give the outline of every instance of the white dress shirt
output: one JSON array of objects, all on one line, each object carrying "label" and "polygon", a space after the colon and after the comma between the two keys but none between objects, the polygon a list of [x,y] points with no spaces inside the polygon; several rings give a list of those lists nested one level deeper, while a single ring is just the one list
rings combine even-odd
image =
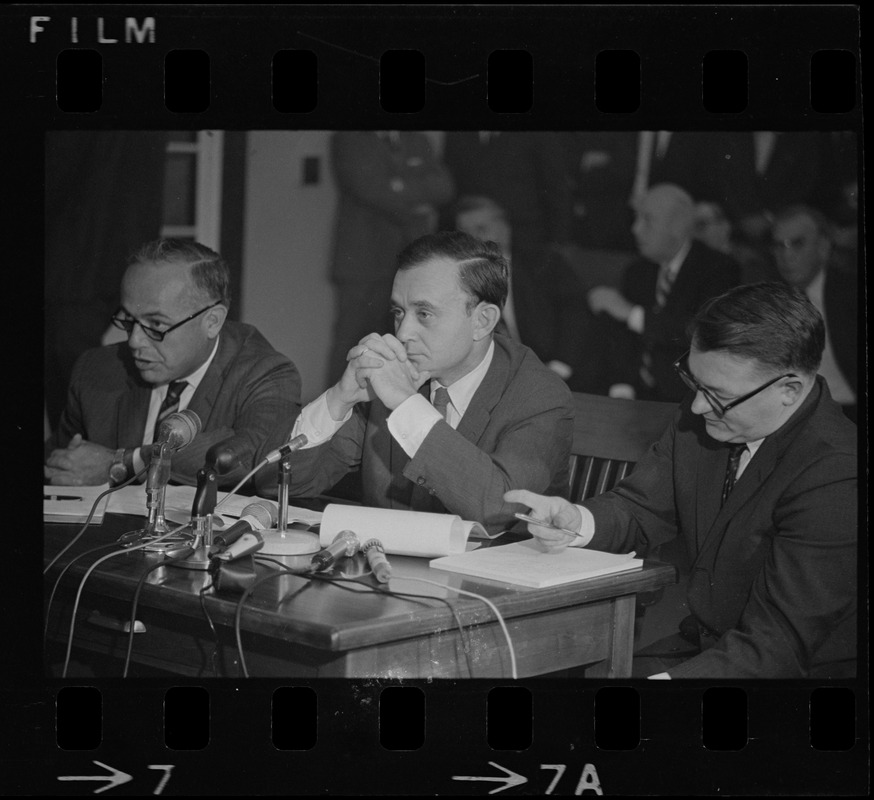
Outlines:
[{"label": "white dress shirt", "polygon": [[[142,444],[147,445],[152,444],[155,424],[157,420],[161,406],[166,396],[170,383],[155,387],[151,391],[148,413],[143,433]],[[180,395],[178,411],[186,409],[216,354],[220,335],[216,339],[213,349],[209,357],[199,368],[189,375],[175,380],[185,380],[188,384]],[[145,466],[139,454],[139,448],[135,448],[133,459],[134,470],[137,472]]]},{"label": "white dress shirt", "polygon": [[[681,247],[674,257],[667,262],[660,265],[660,272],[665,271],[668,277],[669,283],[672,286],[691,248],[692,240],[687,240]],[[632,331],[639,334],[643,334],[645,319],[645,309],[641,305],[636,305],[632,307],[627,320],[627,327]]]}]

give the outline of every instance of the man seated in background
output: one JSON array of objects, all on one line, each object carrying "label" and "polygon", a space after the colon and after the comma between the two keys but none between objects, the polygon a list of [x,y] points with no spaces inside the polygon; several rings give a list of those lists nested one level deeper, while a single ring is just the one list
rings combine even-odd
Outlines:
[{"label": "man seated in background", "polygon": [[513,246],[512,231],[504,210],[488,197],[467,196],[460,199],[456,206],[455,222],[457,229],[469,234],[482,241],[491,241],[497,244],[509,266],[509,293],[502,314],[503,332],[531,348],[546,365],[566,381],[572,390],[586,391],[585,371],[586,365],[582,358],[587,330],[585,324],[585,298],[578,280],[558,248],[545,246],[534,252],[517,251]]},{"label": "man seated in background", "polygon": [[528,530],[549,550],[560,550],[569,545],[606,551],[642,553],[678,535],[685,541],[691,563],[687,595],[690,617],[682,621],[676,642],[660,641],[646,649],[655,655],[683,649],[681,637],[694,645],[686,659],[655,659],[641,675],[664,678],[853,678],[856,666],[857,431],[831,397],[826,380],[817,375],[826,335],[822,318],[803,292],[775,282],[740,286],[705,304],[691,324],[691,350],[677,362],[677,372],[695,394],[683,401],[673,422],[630,474],[611,491],[577,505],[525,491],[509,491],[504,499],[531,509],[535,517],[581,534],[579,538],[531,524]]},{"label": "man seated in background", "polygon": [[772,244],[777,270],[786,283],[803,291],[823,316],[826,330],[826,342],[819,373],[827,380],[832,397],[842,405],[847,416],[855,422],[857,417],[858,370],[858,284],[855,272],[835,260],[830,224],[820,212],[808,206],[796,205],[781,211],[775,218],[772,231]]},{"label": "man seated in background", "polygon": [[198,243],[164,238],[148,243],[133,255],[122,280],[120,309],[111,321],[128,335],[127,341],[86,351],[77,361],[58,431],[47,444],[48,457],[44,468],[45,482],[60,485],[99,485],[110,480],[110,468],[117,483],[143,469],[161,421],[175,411],[190,409],[201,418],[202,430],[192,443],[172,456],[172,480],[195,485],[197,471],[203,466],[208,448],[228,438],[239,463],[219,479],[222,486],[232,487],[271,450],[284,443],[300,408],[300,378],[294,364],[275,350],[253,326],[227,320],[230,301],[228,268],[218,253]]},{"label": "man seated in background", "polygon": [[632,231],[642,258],[631,263],[623,273],[619,288],[600,286],[591,289],[588,295],[591,312],[600,317],[604,333],[596,338],[603,352],[590,354],[604,363],[611,396],[676,402],[683,396],[684,386],[672,369],[673,362],[688,348],[685,331],[688,322],[704,301],[740,283],[739,267],[733,259],[694,239],[695,206],[690,194],[673,184],[659,184],[649,189],[637,203]]},{"label": "man seated in background", "polygon": [[292,435],[306,434],[309,446],[290,455],[291,496],[311,497],[330,489],[347,473],[360,467],[365,506],[454,514],[484,524],[491,534],[510,528],[516,521],[503,496],[507,490],[524,486],[538,486],[540,491],[566,492],[573,419],[569,388],[527,348],[495,331],[507,294],[509,270],[496,244],[482,242],[462,232],[443,232],[419,238],[400,252],[391,297],[395,334],[369,334],[349,350],[347,367],[337,383],[303,410]]}]

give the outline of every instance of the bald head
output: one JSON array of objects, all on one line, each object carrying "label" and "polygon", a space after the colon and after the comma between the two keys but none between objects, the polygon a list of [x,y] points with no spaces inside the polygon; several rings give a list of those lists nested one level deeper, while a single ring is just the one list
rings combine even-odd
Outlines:
[{"label": "bald head", "polygon": [[663,263],[671,259],[691,237],[695,223],[695,208],[693,199],[684,189],[672,184],[659,184],[650,188],[641,198],[635,206],[635,221],[632,228],[639,250],[643,256],[658,263]]}]

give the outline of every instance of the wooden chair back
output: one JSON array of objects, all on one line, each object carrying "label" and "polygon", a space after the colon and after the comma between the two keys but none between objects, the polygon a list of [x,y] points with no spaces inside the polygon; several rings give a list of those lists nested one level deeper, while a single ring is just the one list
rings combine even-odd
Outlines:
[{"label": "wooden chair back", "polygon": [[620,399],[597,395],[575,392],[573,398],[575,409],[574,433],[570,466],[570,500],[579,502],[609,490],[630,473],[637,461],[661,435],[676,411],[678,404],[662,402]]}]

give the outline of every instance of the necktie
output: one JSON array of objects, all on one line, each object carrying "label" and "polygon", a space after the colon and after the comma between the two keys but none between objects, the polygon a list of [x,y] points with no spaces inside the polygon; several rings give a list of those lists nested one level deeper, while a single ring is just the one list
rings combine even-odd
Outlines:
[{"label": "necktie", "polygon": [[671,288],[673,280],[667,265],[663,265],[660,269],[657,280],[656,291],[656,302],[659,307],[664,307],[666,300]]},{"label": "necktie", "polygon": [[733,444],[729,446],[729,457],[723,486],[722,497],[722,504],[724,504],[728,496],[732,490],[736,481],[738,468],[742,455],[747,448],[746,443],[740,444]]},{"label": "necktie", "polygon": [[158,439],[161,423],[171,414],[178,410],[180,397],[185,388],[188,384],[185,380],[171,382],[168,387],[167,393],[160,407],[153,434],[153,442]]},{"label": "necktie", "polygon": [[446,388],[441,386],[436,390],[433,402],[434,407],[439,411],[445,420],[447,419],[447,412],[450,401],[449,393]]}]

